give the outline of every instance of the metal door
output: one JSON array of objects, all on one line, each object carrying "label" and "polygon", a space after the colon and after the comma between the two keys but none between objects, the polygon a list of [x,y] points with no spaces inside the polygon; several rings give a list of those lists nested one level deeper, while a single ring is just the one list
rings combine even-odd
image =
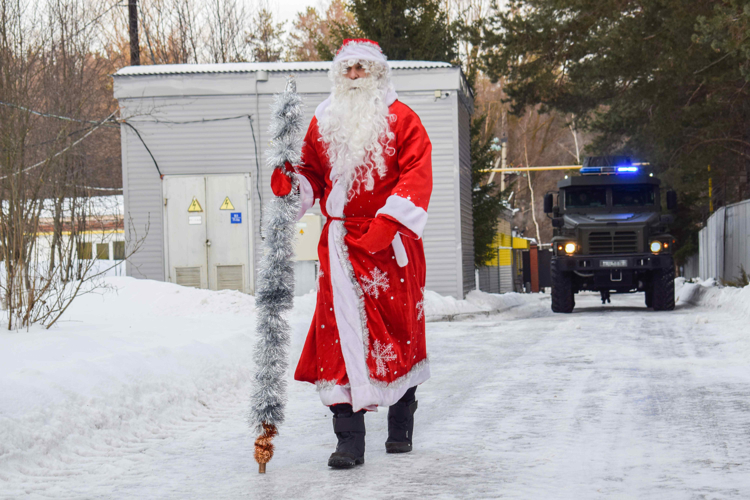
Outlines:
[{"label": "metal door", "polygon": [[165,176],[163,183],[165,210],[165,264],[167,279],[170,282],[197,288],[206,288],[208,284],[208,271],[206,245],[207,235],[205,176]]},{"label": "metal door", "polygon": [[252,270],[250,266],[251,227],[249,175],[214,175],[206,177],[208,267],[209,288],[213,290],[230,289],[252,293]]}]

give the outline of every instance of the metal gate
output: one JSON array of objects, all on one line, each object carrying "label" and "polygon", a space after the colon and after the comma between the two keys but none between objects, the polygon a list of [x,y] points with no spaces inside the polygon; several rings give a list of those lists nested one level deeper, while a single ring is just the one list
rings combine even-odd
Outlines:
[{"label": "metal gate", "polygon": [[168,281],[186,286],[216,290],[231,289],[253,294],[252,225],[250,174],[230,175],[185,176],[181,175],[165,176],[163,183],[165,238],[165,273]]}]

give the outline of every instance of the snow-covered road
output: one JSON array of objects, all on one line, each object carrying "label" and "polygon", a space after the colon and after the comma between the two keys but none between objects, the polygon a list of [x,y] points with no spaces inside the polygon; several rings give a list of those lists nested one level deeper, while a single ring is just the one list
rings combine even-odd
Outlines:
[{"label": "snow-covered road", "polygon": [[[750,498],[750,316],[720,303],[696,305],[681,301],[674,312],[654,312],[643,307],[643,295],[615,296],[612,305],[602,306],[595,295],[578,296],[573,315],[551,314],[547,296],[530,296],[502,313],[447,322],[427,323],[433,378],[418,389],[414,452],[404,455],[386,455],[383,443],[386,436],[385,411],[368,415],[366,465],[350,471],[329,470],[325,463],[335,444],[330,417],[311,386],[292,382],[286,423],[276,441],[277,452],[265,475],[259,475],[252,457],[253,436],[244,422],[251,368],[243,369],[194,404],[164,410],[157,419],[131,425],[34,454],[12,453],[0,457],[0,498],[364,498],[507,498],[530,499],[646,498],[671,499]],[[295,312],[292,358],[297,358],[312,309],[308,300]],[[741,293],[750,299],[750,288]]]}]

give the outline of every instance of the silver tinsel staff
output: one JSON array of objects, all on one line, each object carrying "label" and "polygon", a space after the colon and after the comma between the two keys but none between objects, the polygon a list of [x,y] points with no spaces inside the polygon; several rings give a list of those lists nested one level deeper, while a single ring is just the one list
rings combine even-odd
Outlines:
[{"label": "silver tinsel staff", "polygon": [[[286,373],[288,365],[287,352],[290,336],[290,325],[282,315],[293,307],[294,288],[293,249],[295,220],[300,206],[296,177],[291,175],[293,185],[291,193],[283,197],[275,197],[269,202],[265,211],[266,219],[263,225],[264,241],[264,254],[260,262],[256,305],[258,313],[256,331],[258,337],[254,354],[257,370],[249,415],[249,423],[260,434],[255,443],[255,458],[259,465],[259,473],[265,473],[266,464],[273,456],[272,438],[277,434],[278,427],[284,420],[284,409],[286,401]],[[284,92],[275,96],[269,130],[272,138],[266,164],[272,168],[280,168],[283,172],[286,161],[297,166],[300,162],[303,126],[302,98],[297,94],[295,78],[291,75],[288,79]]]}]

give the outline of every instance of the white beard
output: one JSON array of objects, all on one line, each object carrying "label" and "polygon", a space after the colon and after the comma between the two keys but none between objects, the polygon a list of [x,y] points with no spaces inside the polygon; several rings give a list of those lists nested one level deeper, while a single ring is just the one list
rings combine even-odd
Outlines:
[{"label": "white beard", "polygon": [[371,74],[364,78],[349,80],[339,71],[332,69],[334,85],[330,104],[319,121],[319,131],[326,148],[330,164],[332,168],[330,178],[343,182],[348,194],[348,199],[359,193],[362,185],[366,191],[372,191],[374,187],[374,172],[382,179],[387,171],[384,154],[391,156],[396,152],[389,142],[395,137],[389,126],[389,116],[386,95],[391,86],[387,73]]}]

